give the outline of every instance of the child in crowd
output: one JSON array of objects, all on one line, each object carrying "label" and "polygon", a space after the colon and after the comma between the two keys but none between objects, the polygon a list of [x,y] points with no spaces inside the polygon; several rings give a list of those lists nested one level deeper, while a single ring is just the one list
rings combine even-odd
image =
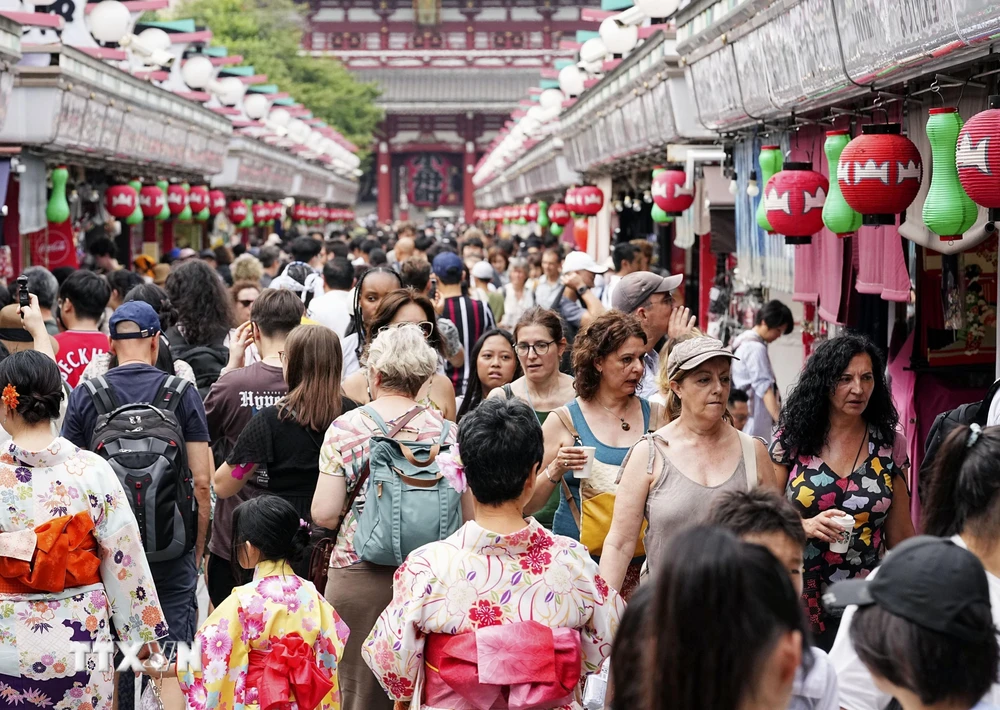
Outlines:
[{"label": "child in crowd", "polygon": [[[797,594],[801,595],[803,584],[803,555],[806,544],[806,536],[798,512],[783,498],[767,489],[755,489],[748,492],[737,491],[729,493],[715,505],[707,522],[722,527],[746,542],[759,545],[769,550],[788,571]],[[826,653],[811,647],[812,662],[807,673],[800,667],[793,686],[792,698],[787,710],[838,710],[839,704],[836,672]]]},{"label": "child in crowd", "polygon": [[[309,531],[290,502],[272,495],[262,495],[240,504],[233,513],[232,562],[255,572],[252,582],[236,588],[203,624],[196,637],[202,655],[201,670],[180,669],[180,684],[191,710],[258,706],[262,708],[297,708],[301,710],[337,710],[341,707],[337,669],[350,631],[314,584],[295,575],[291,568],[308,550]],[[178,673],[175,667],[167,669],[164,675]]]}]

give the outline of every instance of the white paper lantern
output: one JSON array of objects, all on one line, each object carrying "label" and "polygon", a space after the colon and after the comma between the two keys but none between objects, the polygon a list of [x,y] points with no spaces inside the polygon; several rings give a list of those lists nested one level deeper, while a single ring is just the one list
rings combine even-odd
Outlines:
[{"label": "white paper lantern", "polygon": [[257,93],[246,95],[243,103],[243,107],[247,117],[253,120],[260,120],[266,115],[270,107],[270,102],[263,94]]},{"label": "white paper lantern", "polygon": [[308,136],[305,145],[313,152],[318,153],[322,152],[322,144],[325,139],[323,135],[318,131],[312,130]]},{"label": "white paper lantern", "polygon": [[295,144],[304,144],[309,136],[310,130],[309,126],[299,119],[294,119],[288,124],[289,137]]},{"label": "white paper lantern", "polygon": [[604,42],[599,36],[588,40],[581,45],[580,54],[581,61],[590,64],[601,61],[608,53],[608,49]]},{"label": "white paper lantern", "polygon": [[131,14],[125,5],[117,0],[101,0],[93,9],[87,17],[88,28],[95,39],[100,42],[109,43],[118,43],[129,31],[132,25]]},{"label": "white paper lantern", "polygon": [[600,37],[607,49],[612,54],[622,55],[631,51],[636,45],[638,41],[638,30],[637,26],[621,25],[613,18],[604,19],[599,28]]},{"label": "white paper lantern", "polygon": [[574,65],[564,67],[559,73],[558,78],[560,88],[565,95],[572,97],[580,95],[584,90],[584,75],[582,71]]},{"label": "white paper lantern", "polygon": [[225,106],[235,106],[243,97],[247,87],[239,77],[228,77],[220,80],[217,95],[219,101]]},{"label": "white paper lantern", "polygon": [[181,75],[182,79],[187,86],[193,90],[200,90],[205,88],[211,81],[215,73],[215,69],[208,57],[201,55],[196,55],[186,60],[181,67]]},{"label": "white paper lantern", "polygon": [[283,128],[287,128],[291,120],[290,114],[286,109],[278,107],[279,108],[273,108],[268,115],[268,121],[277,127]]},{"label": "white paper lantern", "polygon": [[635,0],[635,7],[647,17],[660,19],[668,17],[672,15],[677,11],[679,4],[679,0]]},{"label": "white paper lantern", "polygon": [[540,106],[545,109],[562,108],[562,104],[564,100],[564,95],[559,89],[547,89],[541,92],[539,100]]},{"label": "white paper lantern", "polygon": [[172,42],[169,34],[159,28],[147,28],[138,35],[138,38],[145,48],[151,51],[166,51],[170,49]]}]

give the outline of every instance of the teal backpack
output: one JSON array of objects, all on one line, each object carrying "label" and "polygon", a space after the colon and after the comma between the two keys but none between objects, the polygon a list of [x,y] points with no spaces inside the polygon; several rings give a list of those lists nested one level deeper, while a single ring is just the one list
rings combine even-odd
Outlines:
[{"label": "teal backpack", "polygon": [[[368,484],[364,506],[359,513],[357,501],[353,505],[358,524],[353,540],[355,551],[363,561],[384,566],[400,566],[410,552],[426,544],[446,538],[458,529],[462,521],[461,496],[444,477],[436,461],[437,454],[451,447],[444,443],[450,430],[451,422],[445,420],[440,439],[435,443],[400,441],[394,438],[412,418],[424,411],[424,407],[417,407],[401,418],[390,429],[379,414],[368,405],[361,411],[376,423],[382,433],[371,435],[367,475]],[[364,474],[357,487],[365,486]]]}]

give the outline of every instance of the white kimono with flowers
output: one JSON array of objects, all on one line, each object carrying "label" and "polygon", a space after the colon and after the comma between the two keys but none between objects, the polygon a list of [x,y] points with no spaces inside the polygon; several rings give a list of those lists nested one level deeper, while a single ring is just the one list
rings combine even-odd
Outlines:
[{"label": "white kimono with flowers", "polygon": [[[597,565],[579,542],[551,533],[531,518],[523,529],[511,535],[497,535],[470,521],[444,541],[431,543],[413,552],[395,574],[393,601],[382,614],[363,646],[362,656],[389,695],[399,701],[420,695],[425,671],[423,652],[427,633],[455,635],[482,627],[533,621],[554,629],[565,628],[578,630],[581,638],[582,676],[594,672],[607,657],[625,605],[621,597],[600,578]],[[575,701],[563,708],[580,708]],[[420,704],[421,709],[431,710],[432,706]]]}]

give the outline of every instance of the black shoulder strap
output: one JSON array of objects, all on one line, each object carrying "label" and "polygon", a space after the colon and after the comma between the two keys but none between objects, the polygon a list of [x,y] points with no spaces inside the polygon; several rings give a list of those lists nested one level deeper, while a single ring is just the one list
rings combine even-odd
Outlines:
[{"label": "black shoulder strap", "polygon": [[178,408],[184,392],[190,383],[186,380],[175,376],[168,376],[164,380],[157,394],[153,405],[158,408],[166,411],[175,412]]},{"label": "black shoulder strap", "polygon": [[984,398],[978,411],[975,420],[981,427],[986,425],[991,404],[994,398],[1000,390],[1000,378],[993,383],[993,384]]},{"label": "black shoulder strap", "polygon": [[90,395],[99,416],[109,414],[119,407],[115,392],[107,381],[102,375],[98,377],[82,381],[83,385]]}]

